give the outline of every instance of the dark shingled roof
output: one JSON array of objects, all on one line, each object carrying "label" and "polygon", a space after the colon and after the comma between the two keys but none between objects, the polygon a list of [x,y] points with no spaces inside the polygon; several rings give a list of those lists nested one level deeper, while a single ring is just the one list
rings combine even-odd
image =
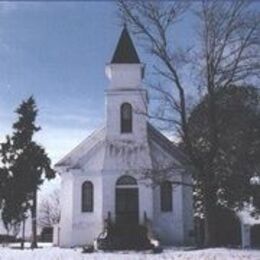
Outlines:
[{"label": "dark shingled roof", "polygon": [[136,64],[140,63],[140,61],[138,55],[136,51],[133,43],[126,27],[124,27],[119,40],[115,51],[113,57],[111,61],[111,63],[115,64],[124,63],[136,63]]}]

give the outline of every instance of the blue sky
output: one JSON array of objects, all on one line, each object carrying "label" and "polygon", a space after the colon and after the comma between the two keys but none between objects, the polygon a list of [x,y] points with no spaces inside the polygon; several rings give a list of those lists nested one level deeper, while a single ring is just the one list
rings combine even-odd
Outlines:
[{"label": "blue sky", "polygon": [[[39,110],[38,124],[43,128],[37,135],[37,139],[46,149],[54,163],[68,152],[92,131],[101,124],[104,118],[104,90],[108,84],[104,71],[106,63],[110,61],[121,32],[121,23],[117,15],[116,7],[114,1],[58,2],[11,2],[0,2],[0,115],[1,120],[0,139],[3,140],[5,135],[11,132],[11,126],[16,116],[14,111],[21,101],[31,95],[35,97]],[[190,22],[182,23],[175,40],[176,43],[185,43],[186,39],[185,35],[190,28]],[[137,48],[142,61],[146,62],[146,55],[142,52],[141,48]],[[149,78],[149,68],[147,74]]]},{"label": "blue sky", "polygon": [[20,102],[31,95],[35,97],[39,110],[38,124],[42,126],[42,131],[38,134],[37,138],[46,148],[54,163],[75,145],[89,134],[95,128],[102,123],[104,115],[104,89],[108,83],[104,73],[105,64],[110,60],[120,33],[120,22],[116,14],[116,9],[113,2],[104,2],[16,2],[0,2],[0,112],[1,123],[0,134],[1,139],[10,132],[12,123],[16,119],[13,112]]},{"label": "blue sky", "polygon": [[[5,135],[11,132],[11,127],[16,117],[14,111],[21,101],[31,95],[35,97],[39,110],[38,124],[43,128],[37,135],[37,139],[46,149],[54,163],[67,153],[97,127],[102,124],[105,114],[105,100],[104,89],[108,86],[108,81],[105,76],[105,64],[109,62],[112,56],[122,29],[114,1],[79,1],[35,2],[31,1],[25,2],[13,1],[0,3],[0,130],[0,141],[4,140]],[[182,21],[176,29],[173,41],[176,47],[181,46],[191,46],[196,36],[194,28],[196,24],[193,17],[189,16],[186,20]],[[142,61],[147,64],[146,79],[151,76],[151,61],[136,43],[138,52]]]}]

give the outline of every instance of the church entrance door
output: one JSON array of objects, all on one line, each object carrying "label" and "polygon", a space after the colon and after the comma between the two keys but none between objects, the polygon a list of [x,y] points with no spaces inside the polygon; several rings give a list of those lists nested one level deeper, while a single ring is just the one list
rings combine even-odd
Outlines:
[{"label": "church entrance door", "polygon": [[138,188],[136,180],[133,177],[129,176],[121,176],[123,177],[119,178],[116,184],[116,223],[121,226],[121,225],[126,227],[139,225],[138,224],[139,214],[139,203]]}]

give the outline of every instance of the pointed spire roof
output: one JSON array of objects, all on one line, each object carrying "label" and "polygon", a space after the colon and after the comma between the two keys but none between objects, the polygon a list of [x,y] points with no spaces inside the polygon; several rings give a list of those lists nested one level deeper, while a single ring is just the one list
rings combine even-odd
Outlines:
[{"label": "pointed spire roof", "polygon": [[140,63],[140,61],[131,38],[127,29],[125,25],[124,28],[122,32],[115,51],[113,57],[111,61],[112,64],[129,63]]}]

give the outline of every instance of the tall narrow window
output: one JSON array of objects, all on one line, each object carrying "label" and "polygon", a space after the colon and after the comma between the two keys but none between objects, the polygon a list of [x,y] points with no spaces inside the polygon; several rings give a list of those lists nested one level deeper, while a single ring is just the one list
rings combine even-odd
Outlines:
[{"label": "tall narrow window", "polygon": [[132,108],[131,104],[127,103],[123,103],[121,106],[121,133],[131,133],[132,131]]},{"label": "tall narrow window", "polygon": [[93,184],[89,181],[87,181],[82,184],[82,212],[93,212]]},{"label": "tall narrow window", "polygon": [[161,211],[165,212],[169,212],[172,211],[172,186],[171,182],[167,181],[166,181],[162,183],[160,187],[161,205]]}]

